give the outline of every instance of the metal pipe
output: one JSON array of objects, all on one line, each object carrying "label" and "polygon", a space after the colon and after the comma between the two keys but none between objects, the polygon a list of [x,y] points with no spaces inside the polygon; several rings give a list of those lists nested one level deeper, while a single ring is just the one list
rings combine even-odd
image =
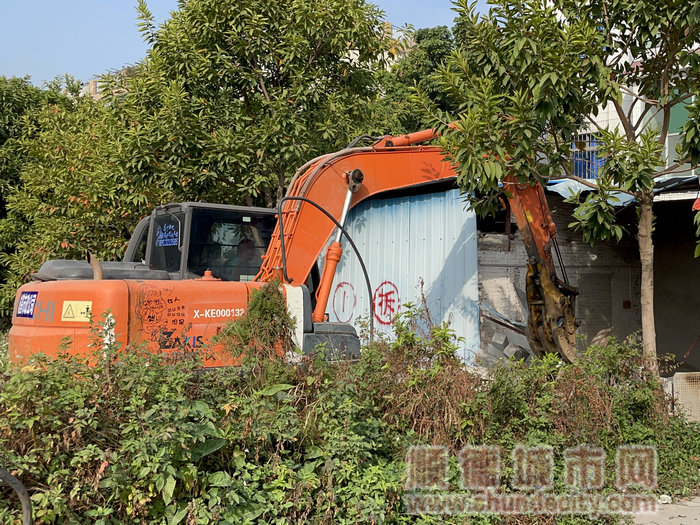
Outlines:
[{"label": "metal pipe", "polygon": [[[345,221],[348,214],[353,193],[353,191],[349,188],[346,194],[343,207],[340,218],[338,222],[343,226],[345,225]],[[335,242],[340,242],[342,237],[342,231],[338,228],[336,233]]]},{"label": "metal pipe", "polygon": [[88,252],[87,257],[88,262],[93,270],[93,280],[103,280],[103,269],[101,264],[99,260],[90,253],[92,252]]}]

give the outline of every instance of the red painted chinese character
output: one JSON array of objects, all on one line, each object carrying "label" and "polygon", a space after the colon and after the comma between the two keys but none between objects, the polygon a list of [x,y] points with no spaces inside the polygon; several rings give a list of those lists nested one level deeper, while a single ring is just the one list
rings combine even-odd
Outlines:
[{"label": "red painted chinese character", "polygon": [[374,313],[375,317],[379,323],[387,325],[391,324],[400,306],[398,290],[394,284],[389,281],[384,281],[375,291],[373,299]]},{"label": "red painted chinese character", "polygon": [[356,297],[354,289],[351,283],[345,282],[341,282],[336,287],[334,294],[332,303],[333,311],[338,321],[343,322],[350,322],[353,316],[356,303]]}]

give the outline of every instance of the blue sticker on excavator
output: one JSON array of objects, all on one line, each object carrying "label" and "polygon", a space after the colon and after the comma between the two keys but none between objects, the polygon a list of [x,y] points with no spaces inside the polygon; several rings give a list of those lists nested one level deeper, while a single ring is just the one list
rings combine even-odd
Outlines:
[{"label": "blue sticker on excavator", "polygon": [[178,244],[179,233],[177,228],[175,224],[165,224],[161,226],[158,226],[156,238],[156,247],[162,247],[177,246]]},{"label": "blue sticker on excavator", "polygon": [[34,291],[28,292],[22,292],[18,303],[17,312],[17,317],[33,318],[35,306],[37,301],[38,292]]}]

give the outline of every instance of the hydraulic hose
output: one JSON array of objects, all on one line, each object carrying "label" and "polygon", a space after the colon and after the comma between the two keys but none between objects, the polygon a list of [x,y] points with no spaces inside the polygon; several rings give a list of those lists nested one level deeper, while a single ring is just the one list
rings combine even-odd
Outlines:
[{"label": "hydraulic hose", "polygon": [[357,137],[350,142],[344,149],[352,148],[356,147],[359,142],[364,141],[371,141],[373,144],[385,137],[375,137],[365,134],[364,134]]},{"label": "hydraulic hose", "polygon": [[291,283],[292,281],[287,274],[286,254],[285,250],[282,206],[284,202],[289,200],[306,202],[315,207],[330,219],[348,240],[356,255],[360,263],[367,287],[370,306],[370,343],[373,343],[374,321],[374,307],[372,297],[372,290],[368,273],[362,257],[354,242],[343,226],[330,213],[317,203],[305,197],[295,196],[285,196],[278,202],[278,221],[280,232],[280,245],[282,264],[282,268],[284,280]]}]

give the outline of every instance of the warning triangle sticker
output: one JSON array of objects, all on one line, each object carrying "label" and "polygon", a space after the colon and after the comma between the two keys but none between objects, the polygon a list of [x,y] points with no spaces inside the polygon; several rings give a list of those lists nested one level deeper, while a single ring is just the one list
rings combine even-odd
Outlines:
[{"label": "warning triangle sticker", "polygon": [[69,319],[75,318],[75,316],[73,312],[72,305],[69,304],[65,310],[62,317]]}]

